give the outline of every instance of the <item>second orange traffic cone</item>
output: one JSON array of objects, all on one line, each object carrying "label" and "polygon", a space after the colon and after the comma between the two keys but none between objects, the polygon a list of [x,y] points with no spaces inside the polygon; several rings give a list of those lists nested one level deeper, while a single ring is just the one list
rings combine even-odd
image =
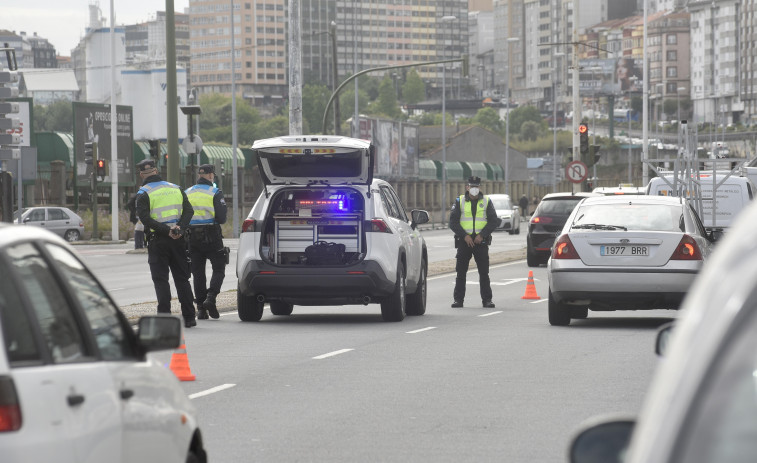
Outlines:
[{"label": "second orange traffic cone", "polygon": [[522,299],[533,299],[537,300],[540,299],[536,291],[535,286],[533,275],[533,271],[529,271],[527,284],[524,296],[522,296]]},{"label": "second orange traffic cone", "polygon": [[171,371],[175,374],[180,381],[194,381],[197,377],[191,373],[184,340],[182,337],[182,343],[177,350],[173,353],[169,367]]}]

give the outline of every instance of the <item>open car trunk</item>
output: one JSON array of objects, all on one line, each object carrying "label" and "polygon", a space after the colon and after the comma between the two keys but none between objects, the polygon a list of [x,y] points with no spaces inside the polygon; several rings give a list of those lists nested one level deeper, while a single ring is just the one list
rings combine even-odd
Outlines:
[{"label": "open car trunk", "polygon": [[[360,261],[365,256],[365,234],[364,227],[365,213],[364,200],[360,192],[351,187],[317,187],[295,187],[283,189],[275,193],[271,201],[271,208],[267,211],[261,242],[261,254],[264,260],[274,264],[286,266],[337,266],[350,265]],[[324,242],[328,244],[321,245],[320,254],[308,251],[309,247],[315,246],[316,242]],[[327,258],[318,256],[325,253]]]}]

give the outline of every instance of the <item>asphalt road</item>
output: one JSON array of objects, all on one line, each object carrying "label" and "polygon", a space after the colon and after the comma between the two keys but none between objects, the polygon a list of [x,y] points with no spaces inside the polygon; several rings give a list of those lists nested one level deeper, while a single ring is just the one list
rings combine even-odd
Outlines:
[{"label": "asphalt road", "polygon": [[[204,321],[185,333],[188,360],[197,381],[181,383],[196,406],[211,461],[330,462],[380,461],[477,462],[564,462],[570,438],[584,420],[601,414],[636,414],[657,361],[653,351],[655,329],[675,314],[662,311],[648,312],[590,313],[589,319],[576,321],[569,327],[552,327],[547,323],[546,300],[523,300],[529,268],[520,260],[491,267],[495,309],[482,309],[475,272],[470,274],[465,308],[450,309],[453,274],[430,277],[427,314],[397,323],[382,322],[378,305],[334,307],[295,307],[292,316],[276,317],[266,310],[261,323],[242,323],[232,310],[217,320]],[[533,269],[537,295],[547,298],[546,267]],[[167,364],[172,354],[164,353],[157,358]]]}]

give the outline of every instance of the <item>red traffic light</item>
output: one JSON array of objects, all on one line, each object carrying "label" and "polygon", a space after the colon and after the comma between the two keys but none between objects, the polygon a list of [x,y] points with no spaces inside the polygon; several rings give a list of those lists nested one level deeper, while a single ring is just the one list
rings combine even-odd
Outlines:
[{"label": "red traffic light", "polygon": [[588,129],[588,126],[585,124],[580,124],[578,129],[580,134],[582,134],[587,133]]},{"label": "red traffic light", "polygon": [[97,167],[102,169],[103,168],[105,167],[105,161],[103,160],[98,160],[97,163]]}]

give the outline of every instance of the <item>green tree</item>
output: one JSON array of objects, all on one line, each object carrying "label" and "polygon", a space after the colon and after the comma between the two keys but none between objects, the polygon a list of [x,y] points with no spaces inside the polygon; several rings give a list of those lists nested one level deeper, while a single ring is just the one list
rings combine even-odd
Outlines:
[{"label": "green tree", "polygon": [[398,107],[395,88],[392,79],[386,74],[379,87],[379,96],[369,107],[370,112],[377,115],[382,115],[393,119],[401,117],[401,112]]},{"label": "green tree", "polygon": [[[203,94],[200,98],[200,104],[202,111],[200,118],[201,134],[204,142],[232,143],[232,124],[231,97],[220,94]],[[237,99],[236,111],[238,144],[246,144],[253,138],[250,134],[254,133],[254,128],[262,119],[257,109],[249,105],[241,97]]]},{"label": "green tree", "polygon": [[402,97],[405,103],[410,104],[414,104],[425,100],[425,85],[416,70],[413,67],[407,74],[406,80],[402,87]]},{"label": "green tree", "polygon": [[541,124],[544,122],[542,117],[537,108],[530,106],[522,106],[510,111],[509,119],[509,130],[511,134],[515,134],[520,133],[522,124],[527,121],[533,121]]},{"label": "green tree", "polygon": [[542,124],[530,120],[526,121],[521,125],[520,134],[521,139],[526,140],[533,141],[537,140],[540,136],[542,132]]},{"label": "green tree", "polygon": [[501,133],[504,126],[504,121],[499,116],[496,109],[489,107],[479,109],[473,119],[473,123],[488,129],[496,133]]},{"label": "green tree", "polygon": [[[304,85],[302,93],[302,108],[303,122],[307,121],[309,133],[326,133],[333,124],[333,113],[330,113],[326,128],[322,128],[323,120],[323,115],[328,101],[331,95],[331,91],[324,85]],[[331,111],[335,110],[332,103]]]},{"label": "green tree", "polygon": [[33,110],[34,114],[33,124],[35,131],[73,132],[73,107],[71,101],[59,100],[45,106],[39,105],[35,105]]},{"label": "green tree", "polygon": [[[341,112],[342,123],[354,116],[354,84],[352,83],[346,85],[340,92],[339,97]],[[358,109],[365,108],[369,105],[369,101],[368,93],[359,87],[358,90]]]},{"label": "green tree", "polygon": [[[289,134],[289,121],[288,116],[280,115],[267,119],[265,119],[257,125],[257,138],[268,138],[280,136],[284,136]],[[313,132],[304,132],[308,134]]]}]

